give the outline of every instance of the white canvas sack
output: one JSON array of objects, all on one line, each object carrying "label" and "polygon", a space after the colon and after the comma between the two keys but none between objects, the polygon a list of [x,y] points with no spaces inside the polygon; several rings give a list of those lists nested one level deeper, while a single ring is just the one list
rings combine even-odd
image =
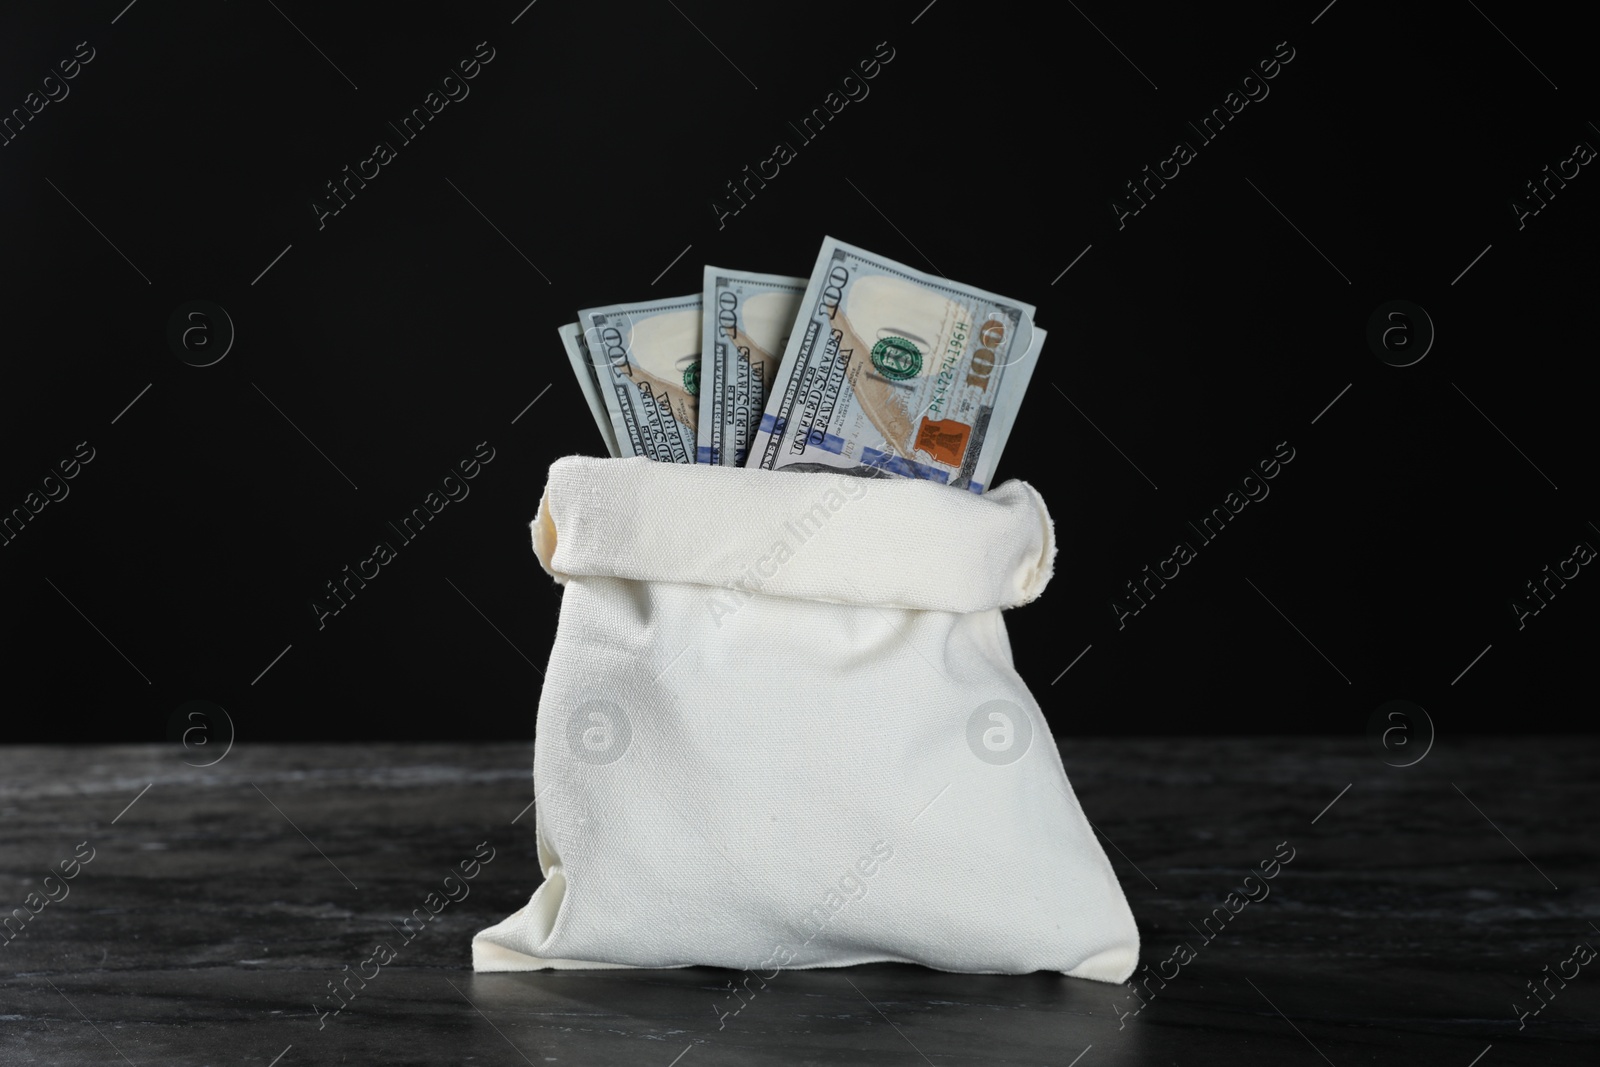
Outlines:
[{"label": "white canvas sack", "polygon": [[544,880],[525,907],[473,939],[475,970],[712,965],[740,969],[815,968],[894,960],[959,973],[1022,973],[1045,969],[1108,982],[1123,982],[1137,965],[1138,931],[1114,872],[1079,806],[1039,708],[1014,668],[1001,610],[1036,599],[1050,578],[1056,549],[1052,522],[1038,493],[1014,480],[979,496],[932,482],[569,456],[554,463],[532,530],[538,561],[565,589],[538,712],[534,757],[536,846]]}]

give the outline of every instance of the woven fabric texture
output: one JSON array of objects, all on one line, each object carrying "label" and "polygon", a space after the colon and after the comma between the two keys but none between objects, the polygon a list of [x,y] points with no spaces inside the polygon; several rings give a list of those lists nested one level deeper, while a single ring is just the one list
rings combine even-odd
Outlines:
[{"label": "woven fabric texture", "polygon": [[565,590],[537,717],[534,763],[536,837],[544,880],[524,908],[473,938],[475,970],[709,965],[762,971],[896,961],[973,974],[1049,970],[1109,982],[1123,982],[1137,966],[1138,931],[1114,872],[1080,808],[1039,708],[1014,668],[1001,610],[1036,599],[1051,576],[1057,544],[1045,503],[1029,485],[1012,480],[979,497],[925,482],[568,456],[554,464],[532,528],[536,557]]}]

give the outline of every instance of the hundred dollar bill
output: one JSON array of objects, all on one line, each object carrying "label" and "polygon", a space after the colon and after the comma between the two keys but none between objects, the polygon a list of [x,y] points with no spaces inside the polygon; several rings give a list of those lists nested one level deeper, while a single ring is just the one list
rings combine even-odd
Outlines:
[{"label": "hundred dollar bill", "polygon": [[924,273],[830,237],[823,242],[747,462],[766,469],[827,470],[869,477],[899,476],[931,480],[981,493],[988,487],[1046,335],[1033,325],[1034,306]]},{"label": "hundred dollar bill", "polygon": [[594,418],[610,455],[615,458],[620,455],[609,412],[600,394],[597,373],[584,344],[578,323],[570,323],[559,328],[558,332],[568,358],[576,375],[582,392]]},{"label": "hundred dollar bill", "polygon": [[662,462],[693,463],[696,451],[696,422],[700,367],[701,294],[597,307],[579,311],[579,326],[622,456],[642,455]]},{"label": "hundred dollar bill", "polygon": [[701,361],[703,390],[698,426],[698,462],[714,465],[743,466],[789,336],[807,280],[803,278],[727,270],[706,265],[704,275]]}]

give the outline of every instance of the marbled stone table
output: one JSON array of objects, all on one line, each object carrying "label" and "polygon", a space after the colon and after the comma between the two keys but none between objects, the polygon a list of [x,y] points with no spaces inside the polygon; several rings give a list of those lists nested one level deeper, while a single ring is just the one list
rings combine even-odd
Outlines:
[{"label": "marbled stone table", "polygon": [[[1185,941],[1194,955],[1142,1001],[1130,989],[1051,975],[963,976],[898,965],[783,973],[721,1027],[732,972],[709,969],[475,975],[470,969],[470,935],[522,905],[539,879],[531,822],[531,744],[237,745],[214,767],[172,745],[0,748],[0,914],[11,915],[61,862],[92,854],[0,951],[0,1064],[266,1065],[271,1064],[633,1064],[651,1067],[770,1064],[1192,1065],[1551,1065],[1600,1063],[1600,964],[1570,963],[1579,942],[1600,946],[1595,834],[1600,746],[1594,739],[1444,739],[1415,767],[1388,767],[1359,739],[1093,739],[1061,743],[1069,775],[1117,870],[1142,929],[1144,963],[1161,964]],[[407,944],[395,928],[483,840],[495,850],[464,899],[448,905]],[[1283,841],[1294,851],[1264,899],[1246,904],[1209,940],[1201,923]],[[336,1017],[327,984],[366,960],[381,940],[397,952]]]}]

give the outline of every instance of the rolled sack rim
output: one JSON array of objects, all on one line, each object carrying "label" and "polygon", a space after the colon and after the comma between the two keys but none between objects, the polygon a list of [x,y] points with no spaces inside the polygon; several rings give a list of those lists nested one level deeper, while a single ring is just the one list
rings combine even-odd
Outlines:
[{"label": "rolled sack rim", "polygon": [[[1020,606],[1038,598],[1052,577],[1058,546],[1053,520],[1040,493],[1025,481],[1009,480],[980,495],[936,483],[901,478],[863,479],[852,475],[663,463],[643,457],[610,458],[567,456],[553,462],[530,528],[532,547],[541,567],[561,586],[574,577],[604,577],[684,583],[825,601],[963,612]],[[829,527],[800,540],[790,559],[814,539],[838,554],[838,568],[813,554],[804,564],[781,566],[771,582],[750,584],[739,565],[796,527],[792,519],[814,512],[830,493],[850,502],[832,507]],[[851,537],[877,543],[898,533],[902,552],[866,562],[843,548]],[[681,516],[681,529],[662,529],[663,515]],[[857,593],[858,584],[883,591],[888,600]],[[971,565],[949,567],[951,558]]]}]

